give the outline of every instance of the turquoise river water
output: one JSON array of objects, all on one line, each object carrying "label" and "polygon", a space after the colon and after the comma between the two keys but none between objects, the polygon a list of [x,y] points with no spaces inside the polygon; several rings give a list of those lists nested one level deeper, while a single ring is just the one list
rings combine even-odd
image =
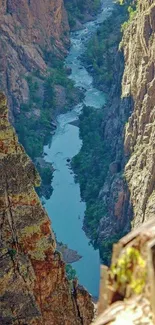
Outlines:
[{"label": "turquoise river water", "polygon": [[112,0],[103,0],[102,10],[98,15],[94,21],[84,24],[83,29],[77,32],[73,32],[71,35],[71,46],[68,57],[66,59],[66,65],[72,68],[72,72],[70,78],[75,81],[76,85],[85,89],[85,94],[84,101],[73,108],[73,110],[58,116],[57,121],[57,129],[55,134],[52,138],[51,145],[44,148],[46,155],[45,160],[52,163],[55,169],[52,185],[54,190],[50,199],[45,202],[45,207],[52,221],[52,227],[56,234],[58,240],[68,245],[68,247],[77,251],[82,257],[79,261],[74,263],[73,266],[76,270],[79,281],[94,297],[98,297],[99,289],[100,265],[99,252],[89,245],[89,241],[82,229],[84,213],[85,211],[85,203],[81,201],[79,184],[74,182],[74,175],[65,160],[69,158],[72,159],[80,150],[82,143],[79,137],[79,128],[69,123],[77,119],[83,107],[83,104],[97,108],[101,108],[105,102],[104,93],[93,87],[93,81],[91,76],[83,66],[80,58],[85,49],[85,45],[87,40],[92,37],[98,26],[108,16],[112,6]]}]

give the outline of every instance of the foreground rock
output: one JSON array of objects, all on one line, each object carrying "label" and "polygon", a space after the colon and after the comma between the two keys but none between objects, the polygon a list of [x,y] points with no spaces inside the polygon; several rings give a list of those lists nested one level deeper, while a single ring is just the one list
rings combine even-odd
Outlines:
[{"label": "foreground rock", "polygon": [[74,324],[79,325],[89,325],[93,316],[93,306],[90,296],[85,289],[77,286],[71,294],[70,286],[65,274],[65,264],[61,259],[60,254],[55,251],[56,246],[55,239],[50,227],[50,221],[37,196],[33,186],[38,186],[40,181],[33,164],[25,153],[23,147],[19,145],[16,135],[8,120],[8,112],[4,95],[0,93],[0,276],[0,324],[5,325],[11,324],[30,325],[70,325]]},{"label": "foreground rock", "polygon": [[111,268],[102,267],[102,275],[101,282],[100,299],[98,307],[99,316],[93,324],[98,325],[110,324],[117,325],[123,324],[130,325],[154,325],[155,309],[155,266],[154,262],[155,258],[155,222],[153,218],[150,221],[120,240],[114,247],[113,251],[112,264]]}]

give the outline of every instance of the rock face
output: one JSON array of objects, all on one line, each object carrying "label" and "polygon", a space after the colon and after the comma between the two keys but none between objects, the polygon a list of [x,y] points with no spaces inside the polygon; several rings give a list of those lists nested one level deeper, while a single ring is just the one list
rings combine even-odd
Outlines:
[{"label": "rock face", "polygon": [[75,324],[80,325],[89,325],[93,316],[93,305],[89,294],[81,287],[76,285],[72,291],[65,274],[65,265],[62,261],[59,253],[55,249],[56,246],[54,236],[51,230],[49,219],[39,200],[34,188],[40,181],[33,164],[25,153],[23,147],[19,145],[17,137],[14,130],[8,121],[8,111],[4,95],[0,93],[0,323],[3,325],[13,324],[30,325],[71,325]]},{"label": "rock face", "polygon": [[135,230],[125,237],[120,240],[113,248],[112,266],[109,268],[102,266],[102,274],[100,295],[100,299],[98,307],[99,316],[98,317],[93,324],[98,325],[110,324],[117,325],[123,324],[132,325],[154,325],[155,309],[155,266],[154,262],[155,256],[155,222],[153,218],[149,222]]},{"label": "rock face", "polygon": [[20,109],[20,104],[26,102],[29,96],[28,86],[25,77],[28,73],[35,72],[39,70],[41,74],[46,72],[47,67],[45,57],[45,52],[52,52],[54,56],[62,57],[66,52],[66,48],[69,44],[69,40],[68,35],[69,29],[66,11],[65,10],[63,0],[33,0],[35,1],[25,0],[20,1],[16,0],[0,0],[0,26],[1,30],[0,41],[0,67],[0,88],[3,89],[8,97],[10,105],[14,112],[17,113]]},{"label": "rock face", "polygon": [[[130,224],[132,217],[132,207],[130,203],[130,197],[128,187],[124,177],[124,167],[127,159],[124,155],[124,127],[133,109],[133,102],[130,96],[121,99],[121,91],[122,93],[121,85],[124,69],[124,59],[122,53],[118,50],[119,42],[112,51],[114,76],[112,85],[108,95],[108,101],[104,109],[104,114],[102,126],[102,132],[103,142],[106,147],[110,157],[109,169],[103,185],[100,190],[99,197],[100,200],[105,207],[105,213],[99,222],[98,230],[98,246],[103,254],[102,243],[111,242],[118,241],[118,236],[120,239],[124,233],[130,232]],[[120,33],[121,26],[119,24],[111,37],[116,37],[115,33]],[[106,160],[105,165],[106,167]]]},{"label": "rock face", "polygon": [[[125,68],[123,65],[123,61],[119,52],[115,55],[115,61],[116,77],[114,81],[110,96],[112,98],[105,109],[105,119],[103,122],[103,134],[104,140],[110,150],[112,163],[109,169],[106,180],[100,194],[101,199],[107,207],[107,215],[102,218],[98,229],[99,243],[108,238],[109,234],[115,235],[120,232],[120,237],[124,230],[128,232],[130,228],[130,223],[133,218],[133,227],[138,227],[139,225],[153,216],[155,212],[155,146],[154,140],[155,132],[155,122],[154,124],[155,108],[154,104],[155,98],[155,77],[154,73],[155,55],[155,2],[152,0],[139,0],[137,3],[137,11],[133,19],[127,24],[121,45],[124,50]],[[116,162],[121,162],[121,166],[120,170],[116,168]],[[119,87],[122,79],[122,89]]]},{"label": "rock face", "polygon": [[126,31],[123,39],[125,60],[126,62],[122,85],[122,96],[125,97],[132,96],[134,103],[134,110],[127,123],[125,133],[125,142],[124,146],[125,150],[125,155],[129,156],[130,158],[125,168],[125,173],[130,192],[131,200],[133,207],[134,215],[133,226],[137,227],[143,222],[154,216],[155,210],[155,139],[155,125],[154,121],[155,111],[155,74],[154,70],[155,62],[155,1],[139,1],[138,4],[137,15]]}]

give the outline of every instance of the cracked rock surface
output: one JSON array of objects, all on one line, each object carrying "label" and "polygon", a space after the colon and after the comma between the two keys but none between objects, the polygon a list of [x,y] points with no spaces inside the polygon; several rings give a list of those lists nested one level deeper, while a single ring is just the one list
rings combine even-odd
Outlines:
[{"label": "cracked rock surface", "polygon": [[49,217],[42,206],[36,193],[34,187],[38,185],[40,180],[33,164],[18,141],[17,137],[13,128],[8,121],[8,111],[5,97],[1,92],[0,97],[0,324],[3,325],[64,325],[80,324],[89,325],[93,317],[93,306],[90,295],[84,288],[77,286],[72,292],[70,286],[65,274],[65,265],[59,253],[55,251],[56,246],[54,236],[51,229]]}]

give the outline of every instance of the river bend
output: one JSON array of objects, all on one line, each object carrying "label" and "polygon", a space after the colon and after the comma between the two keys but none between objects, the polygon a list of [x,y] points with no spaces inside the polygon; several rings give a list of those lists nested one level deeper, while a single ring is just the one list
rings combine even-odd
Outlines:
[{"label": "river bend", "polygon": [[79,184],[75,183],[74,179],[74,175],[66,161],[68,158],[72,159],[80,150],[82,143],[79,137],[79,128],[69,123],[77,119],[83,107],[83,104],[97,108],[101,108],[105,102],[104,93],[94,88],[92,77],[83,66],[80,58],[85,49],[85,45],[87,41],[95,32],[99,25],[108,15],[112,5],[112,0],[104,0],[103,3],[102,10],[98,15],[95,21],[86,23],[80,31],[71,33],[71,46],[69,54],[66,60],[66,65],[70,67],[72,70],[70,77],[78,87],[82,87],[85,91],[85,96],[83,102],[74,107],[73,110],[58,116],[57,121],[57,129],[55,134],[52,138],[52,142],[50,146],[45,146],[44,151],[46,154],[45,160],[52,163],[55,170],[52,185],[54,190],[50,199],[45,202],[45,207],[52,221],[52,227],[56,234],[58,240],[68,245],[68,247],[77,251],[82,257],[79,261],[74,263],[73,266],[76,270],[80,282],[94,297],[98,297],[99,287],[99,271],[100,267],[99,252],[89,245],[89,241],[82,229],[84,214],[86,208],[85,203],[81,201]]}]

